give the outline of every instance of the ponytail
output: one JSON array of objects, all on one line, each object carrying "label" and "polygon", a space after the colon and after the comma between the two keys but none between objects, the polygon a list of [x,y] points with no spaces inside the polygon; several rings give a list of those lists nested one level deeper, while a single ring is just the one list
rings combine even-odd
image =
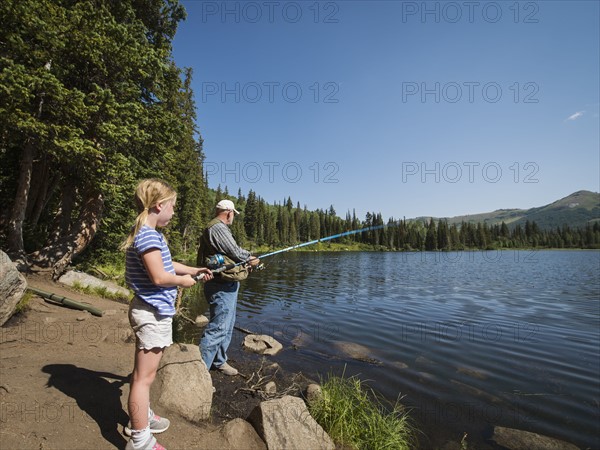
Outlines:
[{"label": "ponytail", "polygon": [[133,243],[135,237],[144,224],[145,224],[149,214],[149,210],[159,204],[171,200],[175,200],[177,195],[174,189],[164,181],[155,178],[142,180],[136,188],[135,197],[136,204],[139,212],[136,218],[133,226],[128,236],[123,242],[120,247],[121,250],[127,250]]}]

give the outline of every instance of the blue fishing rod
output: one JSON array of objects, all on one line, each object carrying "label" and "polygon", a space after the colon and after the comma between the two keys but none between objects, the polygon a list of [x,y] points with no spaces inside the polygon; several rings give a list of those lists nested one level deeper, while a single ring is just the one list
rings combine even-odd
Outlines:
[{"label": "blue fishing rod", "polygon": [[[208,268],[214,273],[219,273],[233,268],[240,265],[248,264],[250,260],[255,258],[262,259],[293,250],[338,238],[355,234],[378,230],[386,227],[391,224],[383,225],[372,226],[355,230],[348,231],[322,238],[291,246],[286,248],[261,255],[257,257],[253,257],[248,260],[236,263],[228,264],[224,264],[224,259],[222,255],[218,254],[214,255],[209,259]],[[259,266],[252,270],[261,270],[265,268],[261,263]],[[195,278],[200,280],[203,276],[202,274]]]},{"label": "blue fishing rod", "polygon": [[[292,246],[279,250],[262,255],[257,258],[261,259],[272,256],[299,248],[338,238],[351,235],[379,229],[383,228],[387,225],[378,225],[355,230],[349,231],[310,241]],[[236,263],[239,264],[244,264],[242,263]]]}]

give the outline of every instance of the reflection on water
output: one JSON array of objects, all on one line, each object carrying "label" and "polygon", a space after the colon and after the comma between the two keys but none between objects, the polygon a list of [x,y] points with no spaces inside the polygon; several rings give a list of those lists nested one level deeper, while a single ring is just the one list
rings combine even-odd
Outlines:
[{"label": "reflection on water", "polygon": [[581,251],[514,251],[496,252],[402,253],[285,253],[264,261],[269,266],[242,283],[238,308],[238,326],[275,336],[287,349],[279,356],[290,370],[325,375],[329,372],[357,374],[393,402],[402,394],[403,402],[413,408],[413,415],[432,441],[449,437],[459,440],[465,430],[475,439],[487,438],[494,424],[551,435],[585,447],[598,448],[599,391],[600,253]]}]

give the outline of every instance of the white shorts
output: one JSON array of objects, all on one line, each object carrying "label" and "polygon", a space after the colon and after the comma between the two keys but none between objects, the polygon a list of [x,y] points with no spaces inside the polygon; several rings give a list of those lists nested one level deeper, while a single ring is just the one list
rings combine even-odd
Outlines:
[{"label": "white shorts", "polygon": [[136,337],[136,348],[143,349],[164,348],[169,346],[173,343],[172,338],[172,317],[157,314],[156,309],[136,296],[135,295],[130,304],[129,313],[129,320]]}]

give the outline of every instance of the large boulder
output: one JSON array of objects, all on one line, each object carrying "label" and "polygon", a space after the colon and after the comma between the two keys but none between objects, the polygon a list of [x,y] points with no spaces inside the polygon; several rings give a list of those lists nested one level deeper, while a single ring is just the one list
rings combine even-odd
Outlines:
[{"label": "large boulder", "polygon": [[236,418],[228,422],[222,427],[206,436],[203,440],[204,444],[211,448],[214,441],[214,448],[234,450],[266,450],[266,446],[250,423],[240,418]]},{"label": "large boulder", "polygon": [[155,380],[151,388],[151,397],[152,403],[156,403],[165,408],[193,422],[198,422],[209,419],[212,402],[213,389],[211,377],[202,359],[198,346],[189,344],[174,344],[165,350],[159,366]]},{"label": "large boulder", "polygon": [[127,289],[109,281],[101,280],[95,277],[85,273],[76,271],[68,271],[58,279],[59,282],[71,286],[78,285],[82,287],[89,287],[101,289],[105,289],[109,293],[125,298],[131,298],[131,292]]},{"label": "large boulder", "polygon": [[12,316],[16,306],[21,299],[27,287],[27,283],[25,278],[17,269],[6,253],[0,250],[0,327]]},{"label": "large boulder", "polygon": [[247,420],[254,426],[260,437],[266,442],[268,450],[281,449],[291,450],[318,449],[334,449],[335,445],[329,436],[310,414],[303,400],[297,397],[285,396],[279,399],[261,402],[251,413]]},{"label": "large boulder", "polygon": [[496,443],[508,449],[517,450],[521,449],[536,450],[578,450],[578,447],[570,443],[546,436],[540,435],[536,433],[515,429],[498,426],[495,426],[492,438]]}]

